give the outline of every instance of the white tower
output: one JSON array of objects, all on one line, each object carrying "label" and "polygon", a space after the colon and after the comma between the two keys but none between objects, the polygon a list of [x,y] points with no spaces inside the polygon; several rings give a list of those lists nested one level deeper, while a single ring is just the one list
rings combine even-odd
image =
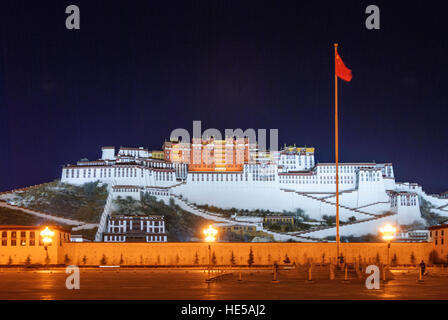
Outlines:
[{"label": "white tower", "polygon": [[107,146],[106,147],[102,147],[102,155],[101,159],[104,160],[111,160],[115,159],[115,147],[111,147]]}]

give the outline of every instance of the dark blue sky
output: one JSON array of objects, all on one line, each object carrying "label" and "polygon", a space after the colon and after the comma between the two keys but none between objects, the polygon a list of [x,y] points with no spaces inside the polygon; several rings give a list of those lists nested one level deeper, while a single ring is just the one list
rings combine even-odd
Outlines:
[{"label": "dark blue sky", "polygon": [[[393,162],[397,180],[418,182],[429,192],[448,191],[448,127],[448,58],[446,14],[439,2],[390,1],[386,2],[342,1],[329,2],[315,1],[60,1],[3,1],[0,16],[0,149],[0,191],[48,181],[59,177],[61,166],[84,158],[97,159],[102,145],[145,146],[158,150],[173,128],[183,127],[191,130],[192,120],[202,120],[203,128],[279,128],[280,142],[317,147],[316,159],[321,162],[334,161],[333,112],[333,42],[340,42],[339,53],[347,66],[354,71],[351,83],[340,83],[341,161],[362,161]],[[70,4],[79,5],[81,13],[81,31],[65,30],[65,7]],[[370,31],[365,28],[365,7],[370,4],[378,4],[381,11],[381,30]]]}]

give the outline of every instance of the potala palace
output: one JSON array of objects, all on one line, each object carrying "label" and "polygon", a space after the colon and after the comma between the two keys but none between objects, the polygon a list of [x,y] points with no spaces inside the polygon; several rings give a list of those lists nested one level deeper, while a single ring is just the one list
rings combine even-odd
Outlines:
[{"label": "potala palace", "polygon": [[[139,199],[144,192],[166,202],[171,198],[184,210],[222,224],[247,224],[262,228],[258,217],[236,216],[228,218],[200,209],[195,205],[211,205],[222,208],[261,209],[276,212],[302,210],[313,219],[320,219],[324,215],[335,216],[335,190],[336,168],[334,163],[316,163],[313,148],[291,146],[275,152],[262,152],[257,150],[257,145],[249,143],[249,139],[232,137],[222,140],[193,138],[192,142],[166,141],[161,151],[152,151],[142,147],[136,148],[120,147],[117,152],[115,147],[103,146],[101,159],[90,161],[85,159],[63,167],[61,181],[70,184],[81,184],[99,180],[109,185],[109,195],[101,220],[96,240],[102,240],[113,204],[113,199],[119,196]],[[345,222],[340,229],[341,235],[352,235],[357,236],[369,233],[377,233],[378,228],[386,222],[402,225],[422,221],[419,203],[422,198],[431,203],[439,215],[448,215],[448,199],[426,194],[418,184],[396,182],[392,163],[339,163],[340,221]],[[335,235],[335,228],[327,226],[294,233],[272,233],[276,240],[286,240],[307,241]]]}]

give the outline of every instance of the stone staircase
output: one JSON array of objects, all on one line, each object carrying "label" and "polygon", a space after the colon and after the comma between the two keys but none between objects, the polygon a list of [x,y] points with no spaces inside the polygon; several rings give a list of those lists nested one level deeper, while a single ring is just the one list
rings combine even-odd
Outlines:
[{"label": "stone staircase", "polygon": [[[333,194],[320,198],[321,199],[325,200],[328,199],[333,198],[337,195],[335,193],[331,193]],[[347,193],[351,193],[357,190],[352,189],[354,190],[347,190],[341,191],[340,190],[339,195]]]},{"label": "stone staircase", "polygon": [[[341,224],[340,223],[341,228],[343,226],[353,225],[361,223],[363,223],[380,219],[390,216],[395,215],[397,214],[393,212],[388,212],[378,215],[374,215],[374,217],[366,219],[354,221],[355,222],[349,222]],[[320,226],[318,227],[302,231],[295,233],[293,233],[293,235],[298,236],[318,231],[336,228],[336,226]]]},{"label": "stone staircase", "polygon": [[361,206],[356,208],[357,209],[369,207],[377,204],[390,204],[390,202],[388,201],[379,201],[377,202]]},{"label": "stone staircase", "polygon": [[[281,189],[282,191],[287,192],[292,192],[302,196],[307,197],[314,200],[319,201],[323,203],[329,204],[333,206],[336,206],[336,204],[330,201],[325,200],[325,199],[313,196],[308,193],[302,192],[297,191],[289,189]],[[344,205],[339,204],[339,207],[356,213],[374,217],[378,215],[359,210],[360,209],[355,208],[351,208]]]}]

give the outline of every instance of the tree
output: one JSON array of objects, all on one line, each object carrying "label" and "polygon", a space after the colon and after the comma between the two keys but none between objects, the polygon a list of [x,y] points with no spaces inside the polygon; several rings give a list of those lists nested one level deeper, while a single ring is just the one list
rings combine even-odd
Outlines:
[{"label": "tree", "polygon": [[322,219],[325,223],[326,224],[330,226],[334,225],[336,222],[336,216],[332,216],[324,215],[323,214]]},{"label": "tree", "polygon": [[25,261],[25,265],[30,265],[31,264],[31,260],[30,255],[28,255]]},{"label": "tree", "polygon": [[64,264],[68,265],[70,263],[70,259],[67,253],[66,255],[65,253],[64,258]]},{"label": "tree", "polygon": [[250,247],[250,250],[248,260],[248,264],[250,268],[253,265],[254,261],[254,255],[252,249],[252,247]]},{"label": "tree", "polygon": [[106,265],[107,263],[107,256],[106,258],[105,254],[103,254],[101,259],[100,261],[100,265]]},{"label": "tree", "polygon": [[214,251],[213,250],[212,257],[211,261],[212,265],[216,265],[217,263],[217,261],[216,256]]},{"label": "tree", "polygon": [[234,253],[232,249],[230,260],[231,265],[235,265],[236,263]]},{"label": "tree", "polygon": [[429,255],[429,257],[428,259],[430,264],[438,264],[442,263],[441,259],[440,259],[437,251],[436,250],[432,250]]},{"label": "tree", "polygon": [[8,263],[6,264],[10,265],[14,262],[13,261],[11,257],[12,256],[9,256],[8,261]]},{"label": "tree", "polygon": [[123,254],[122,255],[121,253],[120,258],[119,264],[122,265],[124,263]]},{"label": "tree", "polygon": [[380,257],[379,253],[377,253],[375,259],[376,263],[380,264],[378,263],[380,263]]},{"label": "tree", "polygon": [[351,222],[355,222],[357,220],[355,216],[350,216],[352,217],[349,217],[348,221]]},{"label": "tree", "polygon": [[83,264],[86,265],[87,261],[87,257],[84,255],[82,259]]},{"label": "tree", "polygon": [[395,252],[394,254],[391,261],[392,265],[394,266],[398,264],[398,258]]},{"label": "tree", "polygon": [[415,265],[416,263],[416,258],[414,252],[411,252],[410,258],[411,264]]},{"label": "tree", "polygon": [[198,265],[196,264],[199,264],[199,257],[197,252],[195,253],[194,264]]},{"label": "tree", "polygon": [[290,262],[290,260],[287,254],[286,253],[285,258],[283,261],[285,264],[289,264]]}]

